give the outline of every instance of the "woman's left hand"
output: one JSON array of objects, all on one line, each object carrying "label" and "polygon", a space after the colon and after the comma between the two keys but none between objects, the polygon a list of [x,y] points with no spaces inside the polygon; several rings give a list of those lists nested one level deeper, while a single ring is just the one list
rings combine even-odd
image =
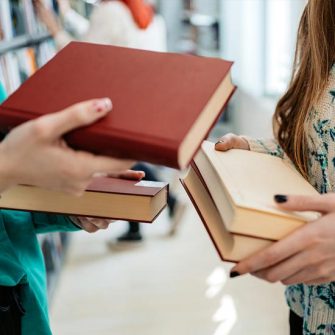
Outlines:
[{"label": "woman's left hand", "polygon": [[[89,217],[71,217],[71,220],[78,226],[87,232],[92,233],[102,229],[106,229],[110,226],[109,225],[114,221],[110,219],[95,218]],[[133,180],[140,180],[145,177],[145,173],[143,171],[139,171],[129,170],[125,172],[117,175],[110,175],[110,177],[112,177]]]},{"label": "woman's left hand", "polygon": [[249,273],[255,276],[270,282],[281,282],[286,285],[290,285],[300,283],[304,283],[309,285],[326,283],[335,281],[335,194],[325,194],[327,195],[307,196],[280,196],[280,200],[286,201],[278,205],[280,209],[294,211],[316,211],[322,214],[320,218],[298,229],[283,239],[275,243],[269,247],[246,259],[237,264],[231,271],[231,277]]}]

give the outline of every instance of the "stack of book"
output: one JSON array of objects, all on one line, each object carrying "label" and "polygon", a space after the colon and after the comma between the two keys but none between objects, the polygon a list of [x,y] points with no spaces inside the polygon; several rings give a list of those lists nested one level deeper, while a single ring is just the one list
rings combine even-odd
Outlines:
[{"label": "stack of book", "polygon": [[283,238],[308,222],[316,219],[319,214],[311,212],[305,213],[288,212],[279,210],[273,200],[274,194],[289,194],[317,195],[317,191],[300,175],[290,162],[277,157],[260,153],[235,149],[225,152],[216,151],[213,143],[206,141],[202,145],[201,149],[195,157],[191,167],[186,176],[181,181],[209,234],[222,260],[236,262],[257,252],[268,246],[275,241]]}]

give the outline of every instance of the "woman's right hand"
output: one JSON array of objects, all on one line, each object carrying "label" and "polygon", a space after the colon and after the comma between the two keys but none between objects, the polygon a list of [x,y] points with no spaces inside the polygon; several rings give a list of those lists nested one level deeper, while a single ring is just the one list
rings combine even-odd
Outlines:
[{"label": "woman's right hand", "polygon": [[91,124],[108,114],[113,107],[109,98],[91,100],[76,104],[62,111],[40,117],[22,124],[12,130],[0,144],[0,192],[11,186],[18,184],[33,185],[54,190],[63,191],[75,195],[81,195],[95,175],[112,175],[117,177],[132,174],[137,178],[138,172],[124,172],[132,167],[135,162],[94,155],[83,151],[76,151],[67,146],[62,136],[73,129]]},{"label": "woman's right hand", "polygon": [[217,141],[215,145],[215,149],[219,151],[227,151],[231,149],[235,149],[250,150],[249,144],[247,140],[242,136],[235,135],[235,134],[230,133],[223,136]]}]

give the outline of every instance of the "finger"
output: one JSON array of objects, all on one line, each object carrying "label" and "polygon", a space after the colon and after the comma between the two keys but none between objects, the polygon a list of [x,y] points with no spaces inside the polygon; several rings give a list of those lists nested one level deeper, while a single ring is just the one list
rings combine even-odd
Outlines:
[{"label": "finger", "polygon": [[296,254],[289,258],[275,265],[265,269],[253,273],[256,277],[260,278],[272,283],[284,280],[296,274],[297,272],[301,271],[305,268],[314,265],[320,261],[320,257],[316,257],[315,254],[308,250]]},{"label": "finger", "polygon": [[95,173],[105,173],[108,175],[118,175],[129,169],[134,165],[134,161],[130,160],[117,159],[109,157],[99,156],[90,156],[86,155],[86,166],[92,175]]},{"label": "finger", "polygon": [[144,178],[145,177],[145,173],[146,172],[142,171],[126,170],[126,171],[116,174],[110,174],[107,176],[111,177],[124,179],[135,180],[140,180]]},{"label": "finger", "polygon": [[236,148],[236,146],[234,146],[235,141],[237,136],[233,134],[228,134],[224,136],[223,136],[217,141],[215,145],[215,149],[219,151],[227,151],[231,149]]},{"label": "finger", "polygon": [[297,211],[316,211],[322,213],[326,213],[335,210],[335,196],[334,192],[329,194],[312,196],[294,195],[288,195],[290,196],[282,195],[275,195],[274,199],[277,203],[278,207],[284,210]]},{"label": "finger", "polygon": [[301,283],[315,283],[319,281],[326,280],[323,282],[330,282],[334,280],[335,270],[334,264],[333,260],[328,260],[330,261],[320,263],[318,266],[310,266],[298,272],[292,276],[285,279],[281,282],[285,285],[291,285]]},{"label": "finger", "polygon": [[49,136],[49,138],[56,139],[66,133],[76,128],[88,125],[95,122],[106,115],[112,108],[112,102],[108,97],[103,99],[97,99],[84,102],[76,104],[64,110],[59,112],[46,115],[40,118],[40,127],[45,129]]},{"label": "finger", "polygon": [[111,220],[98,218],[87,217],[88,222],[89,222],[95,226],[99,229],[107,229],[109,227],[110,221]]},{"label": "finger", "polygon": [[307,285],[319,285],[332,282],[335,280],[333,278],[325,277],[319,277],[321,278],[317,278],[309,281],[304,281],[304,284]]},{"label": "finger", "polygon": [[87,218],[78,218],[79,222],[80,220],[80,224],[82,228],[82,229],[89,233],[93,233],[98,231],[99,229],[99,228],[87,220]]},{"label": "finger", "polygon": [[248,150],[249,146],[246,140],[234,134],[227,134],[219,139],[216,143],[215,145],[215,149],[219,151],[227,151],[233,149],[243,149]]},{"label": "finger", "polygon": [[231,273],[236,272],[241,275],[247,273],[253,273],[270,267],[286,259],[303,250],[313,243],[313,240],[310,236],[312,233],[303,227],[281,240],[277,242],[263,250],[253,255],[242,261],[232,268]]}]

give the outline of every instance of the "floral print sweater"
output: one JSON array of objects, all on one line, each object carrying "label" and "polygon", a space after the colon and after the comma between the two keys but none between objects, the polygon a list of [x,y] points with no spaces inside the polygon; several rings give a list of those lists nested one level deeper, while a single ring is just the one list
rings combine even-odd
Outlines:
[{"label": "floral print sweater", "polygon": [[[310,111],[306,120],[305,127],[305,131],[307,135],[308,155],[308,175],[309,181],[320,193],[335,192],[335,65],[331,71],[327,88],[316,105]],[[286,292],[286,297],[290,309],[298,315],[303,318],[303,335],[335,335],[335,282],[331,282],[323,285],[308,285],[300,284],[287,287]],[[281,147],[277,144],[275,140],[264,140],[247,138],[251,150],[278,156],[284,159],[288,159]]]}]

